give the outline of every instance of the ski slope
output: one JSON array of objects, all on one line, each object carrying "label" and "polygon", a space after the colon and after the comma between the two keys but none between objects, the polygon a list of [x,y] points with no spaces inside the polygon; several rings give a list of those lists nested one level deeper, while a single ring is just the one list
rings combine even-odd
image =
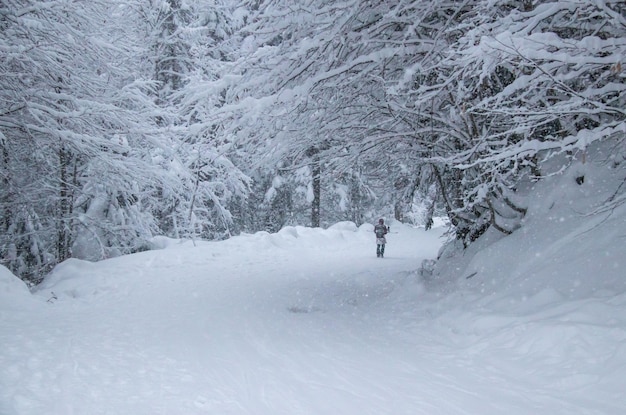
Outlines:
[{"label": "ski slope", "polygon": [[[4,270],[0,270],[0,415],[141,415],[252,414],[256,415],[471,414],[626,414],[626,290],[621,287],[580,298],[566,298],[559,286],[513,292],[503,289],[495,279],[485,288],[485,266],[498,263],[498,251],[487,261],[478,256],[465,268],[449,269],[446,278],[422,277],[416,272],[423,259],[435,258],[442,243],[443,226],[429,232],[392,222],[385,259],[376,258],[373,226],[341,223],[329,229],[287,228],[276,234],[258,233],[219,242],[181,243],[163,240],[161,249],[93,263],[71,260],[59,265],[32,296],[21,282]],[[611,241],[615,264],[623,266],[622,249]],[[520,249],[512,235],[505,252]],[[466,274],[479,264],[478,273],[468,280]],[[537,262],[539,269],[549,269],[549,262]]]}]

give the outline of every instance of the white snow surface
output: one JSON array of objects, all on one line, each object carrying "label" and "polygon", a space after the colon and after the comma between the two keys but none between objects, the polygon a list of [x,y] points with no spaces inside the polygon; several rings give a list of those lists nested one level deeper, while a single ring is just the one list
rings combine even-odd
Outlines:
[{"label": "white snow surface", "polygon": [[54,415],[335,414],[483,414],[626,414],[626,226],[624,205],[604,214],[586,215],[610,187],[590,171],[583,186],[571,185],[572,178],[565,175],[547,180],[538,189],[522,229],[507,237],[490,232],[465,251],[441,250],[442,257],[432,274],[417,272],[424,259],[435,259],[443,242],[444,226],[429,231],[392,222],[385,259],[376,258],[373,226],[341,223],[326,230],[291,226],[275,234],[244,235],[220,242],[182,242],[160,239],[161,249],[93,263],[73,259],[60,264],[32,294],[8,270],[0,268],[0,415]]}]

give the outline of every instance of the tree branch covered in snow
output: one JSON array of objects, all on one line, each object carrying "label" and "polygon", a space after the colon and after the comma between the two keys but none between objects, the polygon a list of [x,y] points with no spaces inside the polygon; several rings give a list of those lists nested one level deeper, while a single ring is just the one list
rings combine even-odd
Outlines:
[{"label": "tree branch covered in snow", "polygon": [[[493,226],[507,234],[517,229],[526,212],[525,197],[535,180],[566,170],[568,163],[585,163],[589,150],[610,141],[624,159],[626,22],[624,3],[619,1],[408,1],[248,0],[197,4],[175,0],[92,2],[80,9],[75,3],[10,0],[0,8],[0,169],[4,238],[1,243],[3,264],[24,275],[40,275],[53,264],[72,256],[95,259],[146,248],[151,235],[160,233],[179,238],[224,238],[241,231],[276,230],[288,224],[328,224],[340,220],[366,221],[385,214],[408,219],[416,205],[425,207],[427,224],[437,212],[446,212],[465,246]],[[622,200],[622,185],[612,200]]]}]

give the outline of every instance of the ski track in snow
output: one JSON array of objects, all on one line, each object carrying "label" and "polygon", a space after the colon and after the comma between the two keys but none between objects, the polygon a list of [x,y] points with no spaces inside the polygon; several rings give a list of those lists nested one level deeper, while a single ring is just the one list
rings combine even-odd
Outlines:
[{"label": "ski track in snow", "polygon": [[[619,368],[602,379],[592,367],[614,358],[620,365],[626,353],[625,331],[615,324],[584,330],[584,312],[578,325],[559,320],[558,310],[533,307],[530,316],[494,314],[477,305],[475,310],[455,308],[459,296],[444,296],[415,273],[423,258],[434,258],[440,245],[441,228],[430,232],[399,226],[400,232],[390,235],[385,259],[376,259],[373,235],[363,232],[342,233],[325,241],[324,233],[311,235],[312,244],[299,246],[298,235],[252,235],[223,242],[153,251],[94,264],[68,263],[65,272],[83,275],[89,282],[57,282],[51,291],[43,287],[33,299],[9,311],[1,308],[0,415],[195,414],[569,414],[619,414],[625,400],[601,399],[619,395]],[[593,343],[594,330],[615,338],[613,346]],[[554,335],[570,338],[567,350],[554,350]],[[565,370],[562,356],[577,356],[576,367]],[[587,301],[585,307],[605,307],[610,315],[610,306]],[[570,311],[562,310],[564,320],[573,318]],[[541,330],[548,332],[542,345]]]}]

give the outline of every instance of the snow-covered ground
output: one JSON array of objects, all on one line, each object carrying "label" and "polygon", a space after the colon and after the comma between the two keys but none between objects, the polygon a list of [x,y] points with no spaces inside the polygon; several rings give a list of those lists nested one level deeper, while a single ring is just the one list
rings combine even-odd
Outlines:
[{"label": "snow-covered ground", "polygon": [[287,228],[276,234],[245,235],[220,242],[180,243],[162,240],[163,249],[93,263],[71,260],[60,265],[33,294],[5,269],[0,269],[0,415],[58,415],[331,414],[429,414],[523,415],[532,414],[626,414],[626,213],[622,205],[610,214],[585,215],[609,187],[595,182],[602,176],[589,171],[584,186],[575,186],[567,175],[544,181],[521,230],[506,238],[491,232],[464,252],[446,250],[432,275],[417,273],[423,260],[435,258],[443,242],[444,226],[428,231],[392,222],[385,259],[376,258],[372,226],[341,223],[329,229]]}]

